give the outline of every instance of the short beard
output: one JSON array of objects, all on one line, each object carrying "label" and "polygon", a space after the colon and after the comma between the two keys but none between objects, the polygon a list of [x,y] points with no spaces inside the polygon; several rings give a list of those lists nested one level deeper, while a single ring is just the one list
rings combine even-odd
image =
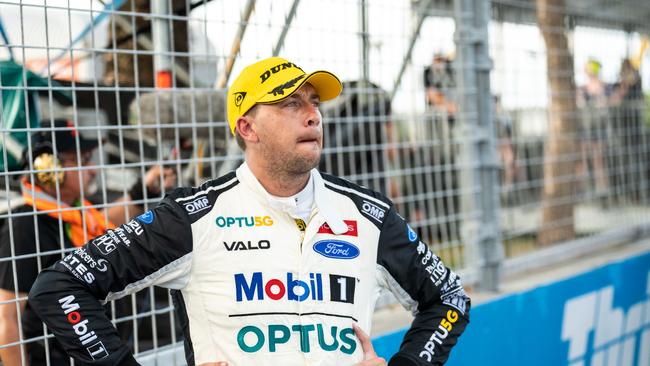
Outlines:
[{"label": "short beard", "polygon": [[262,152],[266,162],[271,163],[267,168],[269,173],[276,179],[280,180],[291,179],[304,176],[319,165],[321,154],[319,151],[316,158],[313,158],[289,152],[279,152],[273,149],[266,149]]}]

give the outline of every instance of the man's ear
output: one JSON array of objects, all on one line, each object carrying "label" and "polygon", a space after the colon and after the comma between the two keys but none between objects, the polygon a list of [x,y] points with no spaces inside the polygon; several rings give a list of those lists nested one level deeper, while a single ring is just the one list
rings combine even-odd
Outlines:
[{"label": "man's ear", "polygon": [[237,132],[241,137],[244,141],[249,142],[255,143],[259,141],[259,138],[254,128],[253,123],[254,119],[250,116],[240,116],[236,122],[236,126]]}]

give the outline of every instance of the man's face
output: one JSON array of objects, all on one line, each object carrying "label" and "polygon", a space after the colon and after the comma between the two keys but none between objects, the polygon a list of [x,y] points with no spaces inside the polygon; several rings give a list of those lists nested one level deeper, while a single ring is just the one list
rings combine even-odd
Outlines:
[{"label": "man's face", "polygon": [[319,164],[322,148],[322,117],[319,110],[320,98],[311,84],[305,83],[302,87],[287,98],[277,103],[268,105],[260,104],[253,115],[254,121],[254,128],[259,139],[259,143],[254,147],[259,157],[263,159],[268,169],[280,171],[292,174],[301,174],[309,171]]},{"label": "man's face", "polygon": [[96,174],[96,169],[86,169],[92,157],[93,150],[83,151],[78,158],[75,151],[66,151],[59,154],[60,162],[63,168],[80,168],[76,170],[75,169],[66,171],[64,181],[60,188],[62,194],[72,198],[77,199],[81,197],[82,185],[83,184],[84,193],[87,194]]}]

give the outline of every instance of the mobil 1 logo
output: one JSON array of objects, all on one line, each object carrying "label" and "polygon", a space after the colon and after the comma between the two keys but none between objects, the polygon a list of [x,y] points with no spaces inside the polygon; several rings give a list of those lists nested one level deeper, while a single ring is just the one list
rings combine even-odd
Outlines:
[{"label": "mobil 1 logo", "polygon": [[[235,293],[237,302],[256,301],[294,301],[301,302],[310,300],[315,301],[327,301],[325,281],[322,273],[314,273],[304,274],[302,279],[296,278],[296,273],[286,272],[286,281],[284,276],[273,278],[265,277],[263,272],[255,272],[249,275],[242,273],[234,274]],[[334,274],[329,274],[329,300],[337,302],[354,303],[357,278]]]}]

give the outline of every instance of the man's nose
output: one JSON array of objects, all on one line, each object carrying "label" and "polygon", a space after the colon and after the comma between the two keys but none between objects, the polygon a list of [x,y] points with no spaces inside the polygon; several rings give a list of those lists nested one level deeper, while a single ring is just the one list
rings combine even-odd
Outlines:
[{"label": "man's nose", "polygon": [[309,103],[307,107],[307,117],[305,120],[307,126],[317,127],[321,122],[322,121],[322,117],[318,107],[310,103]]}]

